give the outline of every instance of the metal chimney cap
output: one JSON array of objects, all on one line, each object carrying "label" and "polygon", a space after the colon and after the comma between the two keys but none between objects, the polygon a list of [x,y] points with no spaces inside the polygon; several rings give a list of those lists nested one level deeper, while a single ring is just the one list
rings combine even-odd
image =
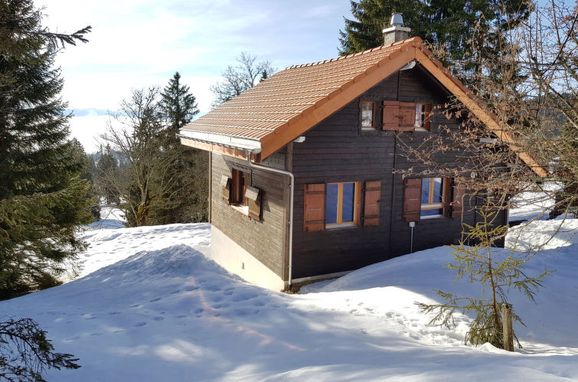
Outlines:
[{"label": "metal chimney cap", "polygon": [[403,18],[401,13],[393,13],[391,17],[390,24],[392,26],[398,26],[403,27],[404,25]]}]

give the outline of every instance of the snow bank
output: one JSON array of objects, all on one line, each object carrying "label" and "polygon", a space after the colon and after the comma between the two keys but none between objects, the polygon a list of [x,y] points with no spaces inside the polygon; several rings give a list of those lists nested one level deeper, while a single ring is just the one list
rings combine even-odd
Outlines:
[{"label": "snow bank", "polygon": [[90,246],[82,258],[84,277],[52,289],[0,303],[3,317],[30,317],[36,319],[48,332],[58,350],[80,356],[81,370],[52,372],[47,377],[52,381],[337,381],[408,381],[487,380],[562,381],[578,380],[578,347],[577,328],[578,262],[571,246],[551,248],[534,260],[529,271],[540,271],[545,266],[557,270],[547,280],[535,304],[519,299],[512,301],[529,327],[516,329],[524,345],[523,352],[507,353],[487,345],[475,348],[462,344],[468,317],[460,316],[456,330],[427,327],[428,318],[420,313],[414,303],[436,301],[435,289],[464,293],[477,292],[474,286],[455,278],[446,266],[452,257],[450,247],[435,248],[367,267],[335,281],[310,287],[306,295],[289,295],[267,291],[246,283],[205,258],[201,253],[209,250],[209,225],[192,224],[140,228],[90,230],[83,233]]}]

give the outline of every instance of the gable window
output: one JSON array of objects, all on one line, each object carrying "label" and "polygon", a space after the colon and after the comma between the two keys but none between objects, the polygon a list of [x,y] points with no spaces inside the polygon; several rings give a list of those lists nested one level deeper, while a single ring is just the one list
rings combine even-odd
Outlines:
[{"label": "gable window", "polygon": [[360,109],[361,107],[361,128],[367,130],[376,128],[375,113],[375,103],[371,101],[363,100],[362,99]]},{"label": "gable window", "polygon": [[443,216],[444,210],[444,197],[443,193],[445,188],[444,179],[440,177],[436,177],[432,178],[422,178],[421,183],[421,201],[420,218],[430,218]]},{"label": "gable window", "polygon": [[234,205],[246,205],[245,195],[247,187],[250,183],[249,174],[240,170],[234,169],[233,168],[232,173],[230,189],[230,203]]},{"label": "gable window", "polygon": [[417,103],[415,107],[415,124],[414,126],[416,130],[426,131],[430,131],[430,119],[431,115],[432,105],[430,104]]}]

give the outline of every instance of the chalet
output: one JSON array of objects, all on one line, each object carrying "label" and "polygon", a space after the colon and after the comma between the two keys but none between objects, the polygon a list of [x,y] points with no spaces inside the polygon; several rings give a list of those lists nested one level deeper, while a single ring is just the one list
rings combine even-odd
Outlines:
[{"label": "chalet", "polygon": [[[340,275],[360,267],[414,251],[457,242],[460,238],[462,223],[474,224],[476,217],[475,208],[454,180],[440,175],[421,178],[404,177],[398,170],[411,166],[409,159],[399,154],[399,136],[405,136],[404,144],[419,146],[425,137],[443,125],[459,127],[459,121],[446,119],[436,107],[455,97],[508,144],[512,140],[501,131],[495,118],[436,60],[418,37],[408,38],[408,29],[401,23],[394,23],[384,31],[385,45],[367,51],[317,63],[289,67],[185,126],[180,133],[182,144],[210,152],[210,221],[212,229],[211,257],[227,269],[250,281],[272,289],[282,290],[307,281]],[[537,167],[532,158],[522,152],[517,154],[532,167]]]}]

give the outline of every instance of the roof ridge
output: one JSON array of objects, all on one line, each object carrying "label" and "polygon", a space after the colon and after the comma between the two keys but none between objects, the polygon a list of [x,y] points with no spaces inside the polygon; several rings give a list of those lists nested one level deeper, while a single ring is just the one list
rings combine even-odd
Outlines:
[{"label": "roof ridge", "polygon": [[285,68],[284,70],[294,69],[315,66],[346,59],[370,53],[379,50],[383,50],[392,47],[396,45],[404,45],[409,44],[410,46],[412,42],[418,42],[421,46],[422,39],[418,36],[413,36],[413,37],[399,41],[386,45],[381,45],[377,47],[371,48],[361,52],[352,53],[347,55],[337,57],[308,63],[291,65],[291,66]]}]

